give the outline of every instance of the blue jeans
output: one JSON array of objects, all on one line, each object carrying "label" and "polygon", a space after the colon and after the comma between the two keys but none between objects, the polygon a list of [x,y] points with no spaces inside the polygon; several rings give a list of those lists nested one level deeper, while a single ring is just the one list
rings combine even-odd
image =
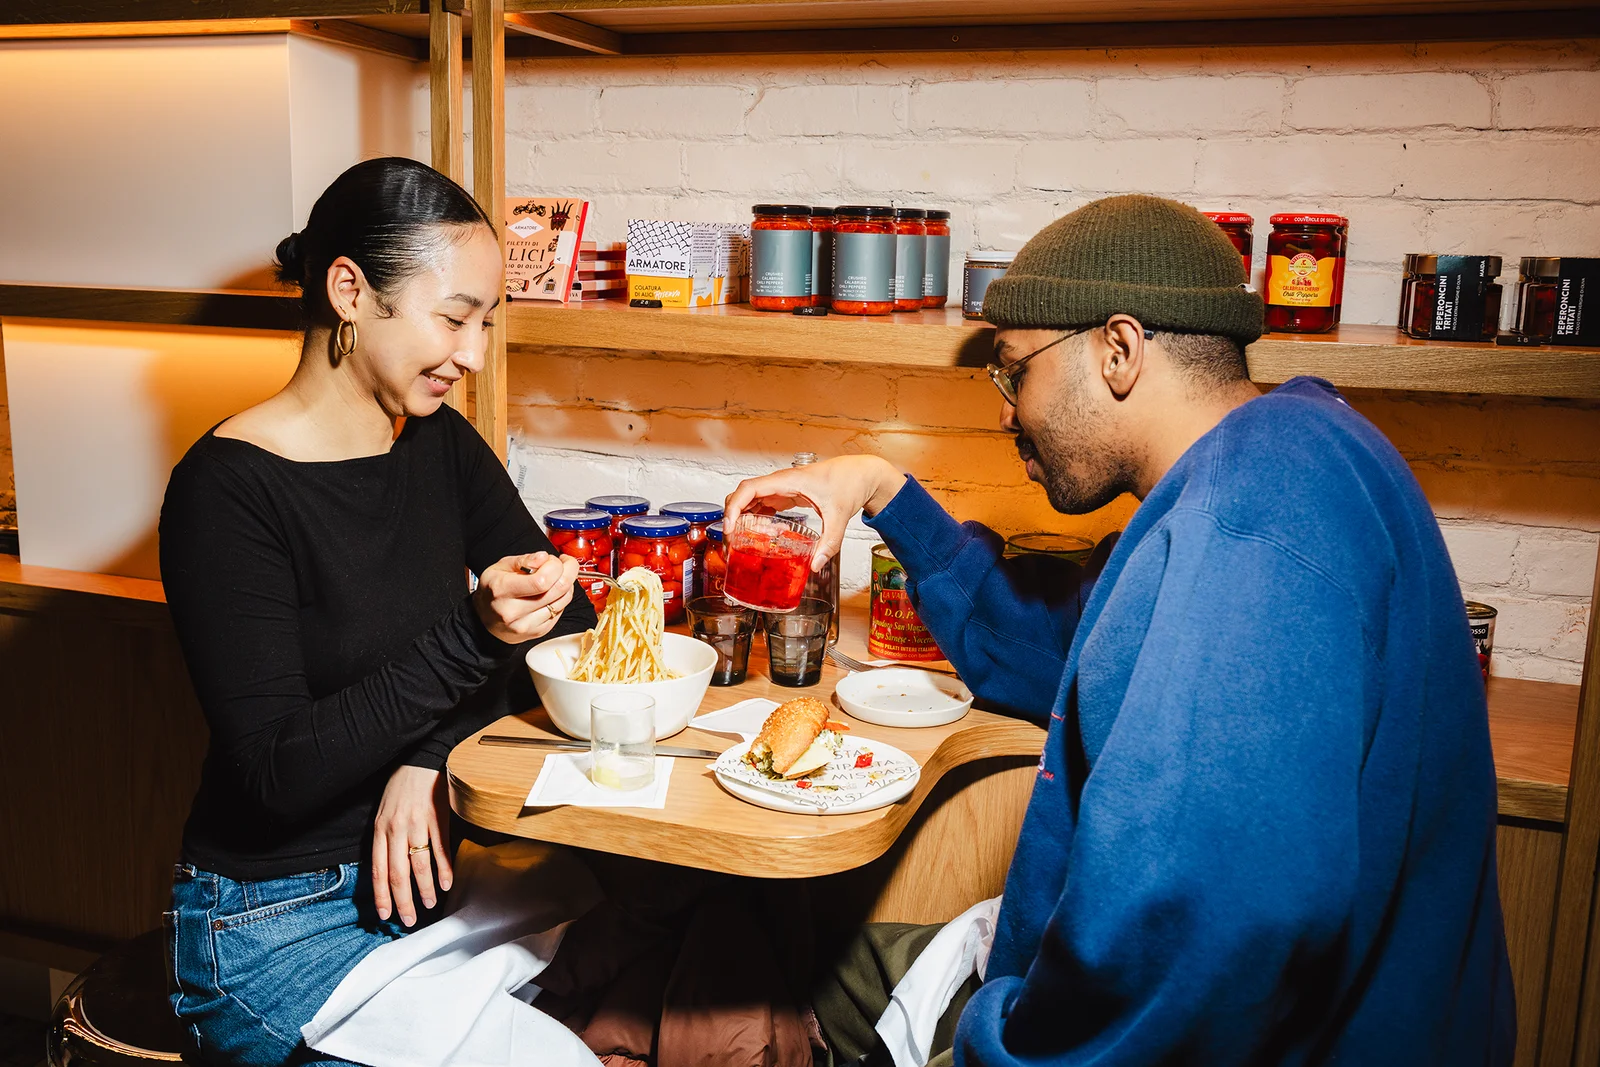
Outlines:
[{"label": "blue jeans", "polygon": [[398,922],[378,920],[373,907],[371,885],[363,864],[352,863],[271,880],[240,882],[181,863],[175,868],[172,911],[167,914],[170,956],[177,987],[171,998],[177,1014],[188,1026],[206,1062],[241,1067],[280,1067],[287,1064],[340,1064],[305,1047],[299,1029],[313,1017],[346,974],[368,953],[406,933]]}]

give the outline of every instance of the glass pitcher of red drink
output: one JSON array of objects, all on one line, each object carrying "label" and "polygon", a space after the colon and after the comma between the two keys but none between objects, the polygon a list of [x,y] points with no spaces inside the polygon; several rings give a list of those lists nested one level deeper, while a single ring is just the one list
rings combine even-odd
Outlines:
[{"label": "glass pitcher of red drink", "polygon": [[745,513],[724,533],[727,556],[727,569],[722,593],[726,599],[760,611],[787,613],[796,609],[804,595],[812,558],[820,535],[801,522],[779,516]]}]

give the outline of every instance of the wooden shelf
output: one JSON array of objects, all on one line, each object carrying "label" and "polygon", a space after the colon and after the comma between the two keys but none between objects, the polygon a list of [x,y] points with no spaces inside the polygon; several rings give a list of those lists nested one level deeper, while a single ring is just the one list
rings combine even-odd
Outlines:
[{"label": "wooden shelf", "polygon": [[[894,52],[1336,44],[1438,41],[1564,39],[1600,35],[1600,15],[1587,0],[1542,0],[1534,11],[1513,0],[1327,0],[1304,15],[1251,0],[881,0],[508,0],[508,56],[646,56],[847,52]],[[14,4],[0,14],[0,37],[47,38],[222,33],[296,32],[343,40],[348,44],[421,59],[426,55],[415,43],[427,39],[427,4],[420,0],[220,0],[202,5],[189,0],[144,0],[133,23],[126,0],[58,0],[52,3]],[[466,0],[440,0],[448,11],[463,12]]]},{"label": "wooden shelf", "polygon": [[1500,815],[1564,824],[1578,712],[1580,686],[1494,677],[1488,683],[1489,723],[1497,777]]},{"label": "wooden shelf", "polygon": [[[524,301],[509,306],[508,342],[515,347],[555,346],[612,350],[639,350],[766,359],[852,362],[923,367],[981,367],[992,359],[992,326],[963,319],[956,308],[878,317],[836,316],[813,318],[755,311],[744,304],[695,309],[635,309],[614,300],[567,306]],[[1600,349],[1563,347],[1515,348],[1491,344],[1418,341],[1388,327],[1350,325],[1324,335],[1268,334],[1246,351],[1253,381],[1275,385],[1298,375],[1317,375],[1343,387],[1453,393],[1482,393],[1600,400]]]},{"label": "wooden shelf", "polygon": [[266,291],[182,290],[0,282],[0,317],[63,319],[134,323],[285,330],[301,328],[298,291]]}]

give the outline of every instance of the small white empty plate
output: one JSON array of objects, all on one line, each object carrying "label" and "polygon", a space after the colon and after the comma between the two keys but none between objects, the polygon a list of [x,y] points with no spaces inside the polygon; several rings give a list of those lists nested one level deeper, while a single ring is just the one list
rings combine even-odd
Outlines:
[{"label": "small white empty plate", "polygon": [[886,668],[852,673],[838,682],[835,691],[841,707],[854,717],[872,724],[890,727],[907,728],[941,726],[955,721],[966,715],[974,696],[961,681],[955,677],[907,668]]}]

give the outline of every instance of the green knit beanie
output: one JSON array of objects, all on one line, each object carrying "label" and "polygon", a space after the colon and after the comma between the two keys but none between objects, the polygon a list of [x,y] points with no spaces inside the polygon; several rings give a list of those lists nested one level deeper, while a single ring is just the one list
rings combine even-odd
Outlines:
[{"label": "green knit beanie", "polygon": [[1146,195],[1124,195],[1097,200],[1049,224],[1025,244],[1004,276],[990,283],[983,301],[984,318],[999,327],[1062,328],[1098,325],[1117,312],[1132,315],[1149,329],[1227,336],[1246,346],[1262,335],[1264,308],[1260,295],[1247,290],[1240,255],[1220,228],[1200,212],[1182,203]]}]

